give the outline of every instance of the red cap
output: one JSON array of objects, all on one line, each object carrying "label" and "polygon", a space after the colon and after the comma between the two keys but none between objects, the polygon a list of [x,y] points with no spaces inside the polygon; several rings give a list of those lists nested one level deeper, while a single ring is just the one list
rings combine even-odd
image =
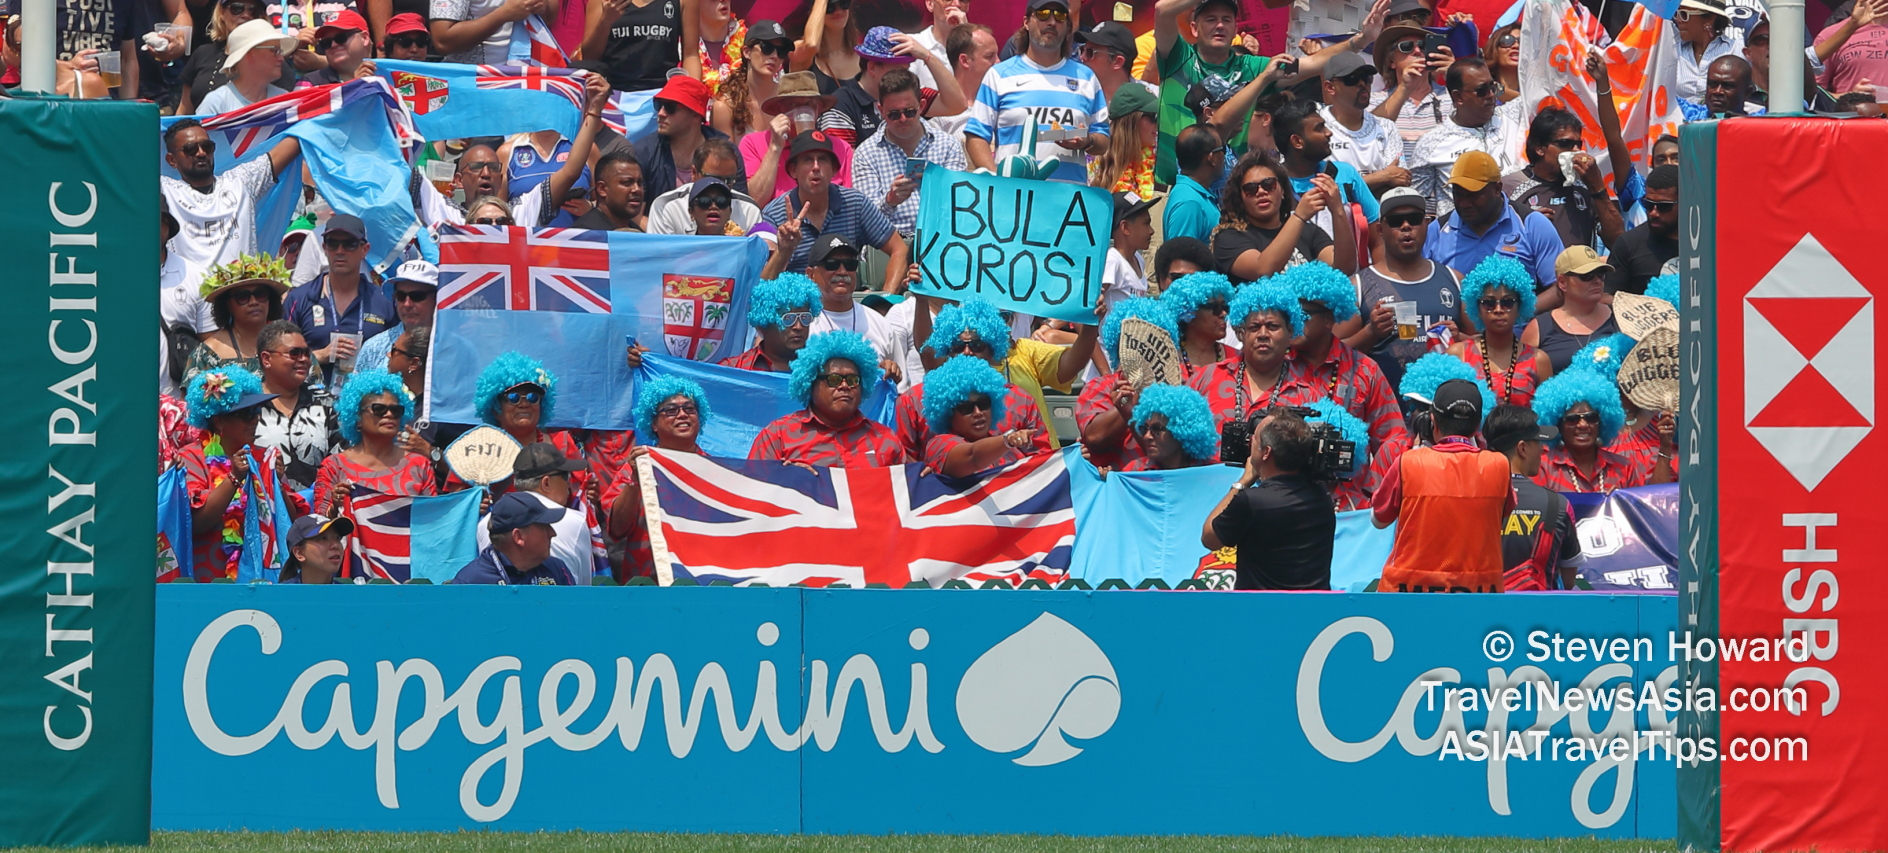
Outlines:
[{"label": "red cap", "polygon": [[709,114],[710,91],[700,80],[684,75],[677,75],[668,78],[663,88],[653,97],[657,100],[667,100],[680,105],[706,118]]},{"label": "red cap", "polygon": [[349,31],[369,32],[368,24],[360,14],[352,10],[343,10],[337,14],[325,24],[318,28],[316,32],[316,38],[326,38]]},{"label": "red cap", "polygon": [[411,32],[427,33],[429,30],[419,14],[410,12],[395,15],[389,20],[386,32],[389,35],[401,34]]}]

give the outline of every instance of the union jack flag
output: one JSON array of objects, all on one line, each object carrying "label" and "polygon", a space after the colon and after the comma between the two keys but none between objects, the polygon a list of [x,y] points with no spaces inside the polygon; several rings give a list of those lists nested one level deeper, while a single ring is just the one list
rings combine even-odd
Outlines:
[{"label": "union jack flag", "polygon": [[485,66],[479,66],[474,85],[481,89],[524,89],[553,93],[565,98],[581,110],[585,103],[584,72],[563,68],[551,68],[529,65],[513,65]]},{"label": "union jack flag", "polygon": [[654,451],[638,462],[649,466],[656,488],[643,490],[655,562],[661,583],[726,581],[780,586],[798,582],[810,585],[883,583],[897,588],[917,579],[937,587],[954,578],[977,582],[995,579],[1014,585],[1033,577],[1055,583],[1066,577],[1076,535],[1068,472],[1060,454],[1037,455],[975,478],[946,479],[913,464],[876,468],[822,468],[818,473],[778,463],[729,459]]},{"label": "union jack flag", "polygon": [[533,14],[527,16],[514,27],[509,54],[511,60],[553,68],[566,68],[570,60],[552,34],[549,27],[539,15]]},{"label": "union jack flag", "polygon": [[355,526],[350,548],[354,570],[369,578],[383,578],[404,584],[411,576],[411,530],[413,497],[396,496],[358,488],[349,497],[349,514]]},{"label": "union jack flag", "polygon": [[598,313],[610,313],[609,258],[607,232],[567,228],[528,229],[520,226],[470,226],[442,226],[439,236],[440,260],[440,284],[437,307],[500,310],[539,310]]},{"label": "union jack flag", "polygon": [[233,158],[242,159],[257,147],[278,137],[293,123],[331,113],[360,98],[379,98],[383,100],[397,139],[404,148],[417,143],[421,138],[413,126],[411,118],[385,79],[371,77],[342,83],[297,90],[200,120],[206,131],[220,135]]}]

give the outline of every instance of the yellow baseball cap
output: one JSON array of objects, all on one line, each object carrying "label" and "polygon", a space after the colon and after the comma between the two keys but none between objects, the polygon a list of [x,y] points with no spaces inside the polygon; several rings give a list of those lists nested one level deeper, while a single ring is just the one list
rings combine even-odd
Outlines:
[{"label": "yellow baseball cap", "polygon": [[1486,152],[1478,151],[1468,151],[1459,156],[1452,167],[1449,179],[1450,184],[1472,192],[1480,191],[1490,183],[1498,183],[1501,179],[1501,171],[1493,157]]},{"label": "yellow baseball cap", "polygon": [[1614,269],[1590,246],[1579,245],[1567,248],[1558,256],[1555,266],[1557,276],[1571,273],[1585,275],[1598,271],[1610,272]]}]

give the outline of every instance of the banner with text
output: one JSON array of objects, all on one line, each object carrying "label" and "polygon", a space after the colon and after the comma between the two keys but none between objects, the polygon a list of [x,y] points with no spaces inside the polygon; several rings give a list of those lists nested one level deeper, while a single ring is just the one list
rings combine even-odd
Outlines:
[{"label": "banner with text", "polygon": [[[1526,0],[1521,29],[1519,78],[1527,121],[1546,106],[1559,106],[1572,112],[1583,125],[1582,146],[1597,159],[1609,184],[1620,164],[1612,164],[1598,114],[1598,84],[1585,70],[1585,58],[1595,35],[1604,35],[1581,6],[1568,0]],[[1672,25],[1644,6],[1633,6],[1631,18],[1612,43],[1603,47],[1612,100],[1620,120],[1622,134],[1634,168],[1643,173],[1651,168],[1651,149],[1661,135],[1676,134],[1683,119],[1676,90],[1678,53]]]},{"label": "banner with text", "polygon": [[914,258],[923,273],[913,292],[956,300],[978,298],[1016,312],[1093,325],[1114,218],[1112,196],[1097,187],[958,172],[930,163],[924,170]]}]

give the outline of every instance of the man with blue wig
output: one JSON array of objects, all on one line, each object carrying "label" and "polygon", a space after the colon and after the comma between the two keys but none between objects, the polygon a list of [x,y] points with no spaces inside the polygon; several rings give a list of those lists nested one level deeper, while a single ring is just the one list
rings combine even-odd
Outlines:
[{"label": "man with blue wig", "polygon": [[1200,393],[1184,386],[1154,385],[1141,391],[1133,409],[1131,428],[1143,455],[1124,465],[1121,471],[1171,470],[1213,464],[1218,458],[1218,434],[1213,425],[1212,413]]},{"label": "man with blue wig", "polygon": [[[1045,384],[1043,371],[1053,368],[1064,389],[1092,357],[1096,331],[1085,326],[1076,345],[1064,349],[1029,340],[1032,345],[1047,348],[1053,363],[1032,357],[1018,361],[1015,357],[1017,342],[1011,340],[1008,325],[995,307],[978,299],[948,306],[931,318],[926,305],[919,304],[914,325],[914,341],[924,334],[919,353],[929,367],[939,366],[954,355],[969,354],[990,364],[1004,376],[1008,389],[1002,402],[1002,415],[994,429],[1004,435],[1018,430],[1032,430],[1031,452],[1046,452],[1060,446],[1046,426],[1045,403],[1039,403],[1041,386]],[[922,414],[925,385],[920,383],[899,398],[895,419],[897,435],[909,458],[920,459],[934,433]]]},{"label": "man with blue wig", "polygon": [[1231,419],[1247,420],[1276,406],[1300,405],[1310,400],[1303,399],[1302,389],[1292,385],[1288,358],[1291,341],[1303,332],[1306,318],[1295,290],[1273,277],[1239,287],[1229,306],[1226,322],[1238,332],[1241,344],[1239,355],[1207,366],[1192,373],[1187,383],[1207,400],[1216,430]]},{"label": "man with blue wig", "polygon": [[749,459],[782,461],[807,467],[877,467],[904,463],[908,457],[892,430],[863,416],[861,406],[882,376],[877,352],[862,335],[841,331],[813,335],[793,363],[788,386],[789,394],[806,408],[778,418],[759,431],[750,450]]},{"label": "man with blue wig", "polygon": [[[1349,277],[1324,263],[1311,262],[1288,269],[1278,276],[1296,292],[1306,317],[1302,336],[1294,347],[1290,361],[1293,375],[1286,386],[1296,388],[1304,406],[1317,399],[1330,399],[1369,427],[1369,450],[1374,453],[1385,446],[1407,443],[1407,435],[1397,398],[1377,363],[1341,339],[1362,325],[1354,285]],[[1374,483],[1367,481],[1355,483],[1367,495],[1374,490]]]},{"label": "man with blue wig", "polygon": [[788,373],[795,356],[806,345],[813,322],[821,313],[821,295],[818,285],[811,279],[796,273],[782,273],[778,278],[758,283],[750,293],[747,320],[757,333],[756,344],[745,352],[719,360],[719,365],[754,371]]}]

